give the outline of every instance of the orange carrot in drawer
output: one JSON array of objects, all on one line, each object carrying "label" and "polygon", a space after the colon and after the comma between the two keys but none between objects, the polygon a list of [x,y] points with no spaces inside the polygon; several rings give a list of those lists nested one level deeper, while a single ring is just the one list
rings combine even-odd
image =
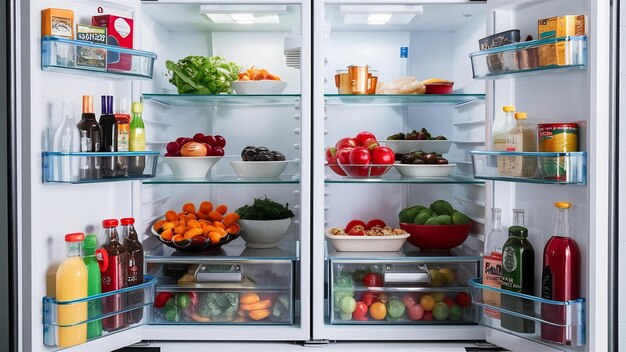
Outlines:
[{"label": "orange carrot in drawer", "polygon": [[256,293],[252,292],[248,292],[250,293],[245,293],[245,294],[241,296],[239,300],[241,304],[251,304],[259,302],[260,300],[259,296]]},{"label": "orange carrot in drawer", "polygon": [[260,309],[258,310],[253,310],[248,312],[249,317],[254,320],[259,320],[267,318],[271,313],[270,314],[270,310],[266,309]]},{"label": "orange carrot in drawer", "polygon": [[270,299],[265,299],[258,302],[250,304],[240,304],[240,309],[247,311],[260,310],[270,308],[273,304],[272,300]]}]

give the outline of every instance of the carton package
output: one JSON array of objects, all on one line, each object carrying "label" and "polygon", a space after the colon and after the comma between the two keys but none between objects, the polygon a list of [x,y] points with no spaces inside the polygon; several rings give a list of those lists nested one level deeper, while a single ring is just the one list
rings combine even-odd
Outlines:
[{"label": "carton package", "polygon": [[74,14],[72,10],[53,8],[50,8],[42,10],[42,23],[41,32],[42,36],[58,36],[73,39],[74,37],[73,29],[74,25]]},{"label": "carton package", "polygon": [[[538,27],[539,39],[557,38],[569,36],[581,36],[585,35],[585,15],[567,15],[543,19],[538,20]],[[561,41],[556,43],[540,45],[539,50],[539,66],[549,66],[553,65],[560,66],[572,64],[573,48],[574,44],[570,41]]]},{"label": "carton package", "polygon": [[[113,15],[100,15],[92,17],[92,25],[107,28],[107,44],[110,45],[119,46],[132,49],[133,47],[133,20],[128,18],[121,17]],[[132,55],[109,52],[107,56],[107,69],[119,70],[122,71],[130,71],[132,68]]]},{"label": "carton package", "polygon": [[[106,68],[106,61],[107,51],[104,49],[87,46],[82,46],[76,45],[76,66],[87,67],[105,70]],[[107,29],[102,27],[98,27],[81,24],[76,24],[76,39],[78,40],[91,42],[93,43],[106,44],[107,33]]]}]

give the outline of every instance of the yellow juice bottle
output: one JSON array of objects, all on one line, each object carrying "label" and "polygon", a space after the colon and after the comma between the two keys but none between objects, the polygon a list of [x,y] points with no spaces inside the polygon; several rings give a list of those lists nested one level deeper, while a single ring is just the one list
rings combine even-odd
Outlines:
[{"label": "yellow juice bottle", "polygon": [[[66,249],[67,259],[65,259],[58,269],[56,276],[56,297],[57,301],[67,301],[85,298],[88,296],[88,279],[86,266],[81,258],[82,250],[82,243],[84,239],[84,234],[80,233],[65,234]],[[67,326],[87,320],[87,302],[81,302],[70,304],[57,304],[57,319],[59,325],[57,339],[57,346],[62,348],[77,345],[86,342],[87,336],[87,323],[71,326]]]}]

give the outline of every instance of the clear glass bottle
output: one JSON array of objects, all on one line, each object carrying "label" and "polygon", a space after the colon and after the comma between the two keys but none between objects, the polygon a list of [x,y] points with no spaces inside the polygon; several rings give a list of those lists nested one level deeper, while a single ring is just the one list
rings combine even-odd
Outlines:
[{"label": "clear glass bottle", "polygon": [[[492,221],[488,231],[485,237],[485,243],[483,261],[483,284],[493,287],[500,288],[500,281],[502,270],[502,248],[507,239],[507,234],[503,228],[501,222],[501,209],[497,208],[492,208]],[[494,306],[500,306],[500,295],[490,290],[483,290],[483,300],[487,303]],[[484,312],[487,317],[498,319],[500,318],[500,312],[490,309],[485,309]]]},{"label": "clear glass bottle", "polygon": [[[515,120],[515,125],[508,133],[506,140],[506,151],[513,152],[537,152],[537,135],[534,129],[530,127],[526,124],[527,114],[524,112],[516,112],[514,116]],[[537,170],[537,158],[524,156],[508,156],[506,159],[505,171],[506,175],[514,177],[530,177],[534,176]]]},{"label": "clear glass bottle", "polygon": [[520,208],[517,208],[513,209],[513,226],[520,226],[524,227],[525,225],[525,220],[524,218],[525,210]]},{"label": "clear glass bottle", "polygon": [[[506,140],[510,130],[515,127],[515,120],[514,116],[515,108],[514,106],[503,106],[502,111],[503,109],[504,114],[498,114],[496,115],[492,129],[492,151],[506,151]],[[499,156],[497,160],[498,175],[506,175],[506,157]]]},{"label": "clear glass bottle", "polygon": [[[53,144],[53,151],[67,153],[80,151],[80,136],[74,116],[74,105],[71,103],[62,103],[62,122],[55,132]],[[78,176],[78,162],[69,156],[56,157],[55,160],[59,161],[55,165],[55,179],[68,182],[77,180]]]}]

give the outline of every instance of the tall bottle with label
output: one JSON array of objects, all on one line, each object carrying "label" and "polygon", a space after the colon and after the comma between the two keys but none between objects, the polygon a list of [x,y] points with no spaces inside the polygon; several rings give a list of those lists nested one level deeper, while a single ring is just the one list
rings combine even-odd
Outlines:
[{"label": "tall bottle with label", "polygon": [[[96,257],[96,251],[102,251],[102,249],[96,250],[98,244],[98,240],[96,234],[89,234],[85,237],[84,244],[84,256],[83,261],[87,269],[88,285],[88,296],[93,296],[101,293],[101,283],[100,266]],[[102,320],[95,320],[87,324],[87,338],[92,339],[102,335]],[[101,302],[99,299],[96,299],[88,301],[88,318],[91,319],[102,315]]]},{"label": "tall bottle with label", "polygon": [[[80,136],[80,152],[91,152],[95,153],[100,151],[102,133],[101,128],[95,117],[93,106],[93,96],[84,95],[82,98],[82,112],[81,119],[77,124]],[[79,179],[92,179],[101,177],[100,162],[99,158],[94,153],[94,157],[81,157],[79,171]]]},{"label": "tall bottle with label", "polygon": [[[55,132],[53,144],[53,150],[56,152],[68,153],[80,151],[80,136],[74,116],[74,105],[71,103],[62,103],[62,122]],[[75,181],[78,176],[78,163],[71,156],[62,156],[54,159],[59,162],[54,164],[55,179],[68,182]]]},{"label": "tall bottle with label", "polygon": [[[120,152],[129,152],[129,146],[130,122],[130,116],[127,109],[127,102],[125,98],[117,99],[118,105],[116,114],[114,115],[116,120],[115,151]],[[117,177],[124,177],[128,176],[128,157],[117,157],[116,174]]]},{"label": "tall bottle with label", "polygon": [[[130,124],[130,151],[146,151],[145,134],[145,127],[142,119],[143,105],[141,102],[133,102],[131,110],[132,112],[132,118]],[[135,156],[129,158],[129,175],[142,175],[145,168],[145,156]]]},{"label": "tall bottle with label", "polygon": [[[115,152],[116,121],[113,112],[113,96],[107,95],[103,95],[101,98],[101,115],[99,121],[102,131],[102,138],[100,152]],[[103,157],[101,166],[103,177],[114,177],[116,173],[115,167],[116,163],[115,157]]]},{"label": "tall bottle with label", "polygon": [[[501,209],[497,208],[492,208],[492,222],[485,238],[485,242],[483,262],[483,284],[497,288],[501,288],[502,258],[502,247],[507,239],[507,235],[501,224]],[[490,305],[500,307],[500,294],[490,290],[483,290],[483,298],[484,302]],[[495,319],[500,319],[500,312],[492,309],[484,309],[484,312],[487,317]]]},{"label": "tall bottle with label", "polygon": [[[492,129],[492,151],[506,151],[506,140],[510,130],[515,126],[515,120],[514,118],[515,106],[503,106],[502,110],[505,113],[496,115]],[[497,167],[499,175],[506,175],[506,157],[500,156],[497,159]]]},{"label": "tall bottle with label", "polygon": [[[504,290],[531,295],[534,295],[534,250],[528,239],[528,231],[525,227],[517,226],[511,226],[509,229],[509,237],[503,247],[501,287]],[[501,317],[501,327],[521,333],[534,333],[535,329],[535,324],[533,320],[525,319],[502,312]],[[509,295],[502,294],[501,301],[502,308],[510,311],[517,312],[521,314],[533,315],[534,309],[534,302]]]},{"label": "tall bottle with label", "polygon": [[[506,139],[506,151],[513,152],[537,152],[536,133],[534,129],[526,125],[527,114],[524,112],[516,112],[514,116],[516,123],[514,127],[510,130]],[[505,166],[505,175],[515,177],[530,177],[534,176],[537,170],[537,158],[524,156],[507,156]]]},{"label": "tall bottle with label", "polygon": [[[555,301],[569,301],[579,298],[580,292],[580,252],[577,243],[571,238],[572,234],[569,222],[569,210],[572,204],[568,202],[559,202],[554,204],[558,210],[556,224],[553,235],[546,244],[543,255],[542,288],[541,294],[543,298]],[[562,344],[571,344],[571,331],[561,326],[541,323],[541,337],[546,340]],[[563,305],[541,304],[541,315],[550,321],[563,325],[567,325],[568,311],[568,306]]]},{"label": "tall bottle with label", "polygon": [[[118,233],[116,229],[118,223],[118,219],[107,219],[102,222],[106,237],[108,237],[108,241],[102,248],[107,252],[103,254],[103,264],[101,267],[102,292],[109,292],[125,288],[127,287],[128,279],[127,271],[128,261],[127,253],[124,247],[120,242]],[[116,294],[102,299],[103,313],[105,314],[119,311],[127,307],[126,300],[126,294]],[[102,319],[103,327],[104,331],[112,331],[124,328],[128,323],[128,317],[126,313],[121,313]]]},{"label": "tall bottle with label", "polygon": [[[135,218],[121,218],[122,230],[123,244],[127,252],[128,258],[128,288],[143,283],[143,267],[144,255],[143,248],[134,226]],[[144,299],[143,292],[141,289],[128,293],[128,306],[140,306]],[[136,309],[128,313],[129,324],[137,323],[140,322],[143,316],[143,309]]]}]

